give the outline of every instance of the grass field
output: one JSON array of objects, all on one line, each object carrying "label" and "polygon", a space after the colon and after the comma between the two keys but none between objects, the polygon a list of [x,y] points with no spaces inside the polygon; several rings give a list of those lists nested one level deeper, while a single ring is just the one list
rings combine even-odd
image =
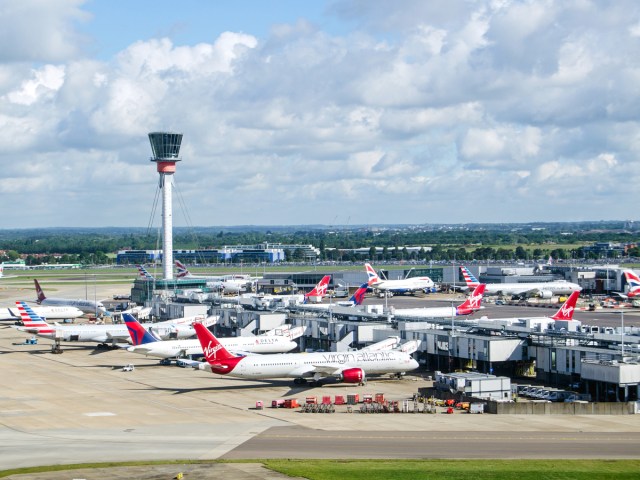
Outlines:
[{"label": "grass field", "polygon": [[506,479],[531,480],[554,479],[634,479],[639,478],[640,460],[509,460],[414,460],[321,461],[311,460],[268,460],[264,462],[267,467],[288,475],[317,480],[341,479],[360,480],[382,479],[387,480],[497,480]]},{"label": "grass field", "polygon": [[[251,463],[262,463],[268,468],[293,477],[300,477],[312,480],[447,480],[569,480],[578,479],[601,480],[607,479],[614,480],[637,479],[640,466],[640,460],[339,460],[245,460]],[[164,462],[132,462],[93,464],[63,465],[5,470],[0,472],[0,478],[12,475],[95,468],[104,468],[128,466],[184,464],[218,463],[217,461],[183,461],[177,460]]]}]

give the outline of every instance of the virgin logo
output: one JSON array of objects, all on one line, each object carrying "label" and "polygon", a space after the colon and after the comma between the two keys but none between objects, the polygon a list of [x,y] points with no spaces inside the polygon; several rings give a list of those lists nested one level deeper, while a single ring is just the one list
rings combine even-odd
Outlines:
[{"label": "virgin logo", "polygon": [[560,309],[559,313],[560,313],[561,316],[566,318],[571,317],[574,310],[574,307],[563,305]]},{"label": "virgin logo", "polygon": [[205,348],[204,349],[204,353],[207,358],[211,358],[216,359],[217,353],[222,347],[223,346],[219,345],[211,346],[212,342],[209,342],[209,345]]},{"label": "virgin logo", "polygon": [[318,295],[322,296],[326,294],[327,289],[327,285],[322,285],[317,289]]},{"label": "virgin logo", "polygon": [[482,297],[478,295],[476,296],[471,296],[469,299],[469,306],[473,308],[474,308],[478,307],[481,301]]}]

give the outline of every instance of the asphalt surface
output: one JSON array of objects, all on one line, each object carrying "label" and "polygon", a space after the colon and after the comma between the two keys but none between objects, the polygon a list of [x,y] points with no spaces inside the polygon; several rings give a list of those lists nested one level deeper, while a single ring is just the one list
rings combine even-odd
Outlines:
[{"label": "asphalt surface", "polygon": [[[62,355],[50,354],[49,341],[41,339],[37,345],[18,345],[28,336],[8,327],[0,328],[0,368],[3,373],[3,388],[0,394],[0,456],[3,468],[93,462],[139,460],[267,458],[637,458],[640,450],[640,416],[526,416],[404,413],[376,414],[348,413],[347,406],[338,406],[335,414],[305,414],[296,409],[255,409],[256,400],[269,406],[272,399],[297,398],[302,404],[307,397],[384,393],[387,399],[403,402],[429,382],[419,374],[401,379],[373,379],[365,386],[330,384],[315,388],[294,387],[289,380],[257,381],[227,378],[189,369],[159,366],[156,361],[121,350],[95,350],[92,345],[71,344]],[[14,478],[118,478],[115,471],[91,471],[91,476],[75,472],[66,476],[20,477]],[[144,477],[130,471],[127,478],[164,478],[180,470],[172,466],[160,473],[150,466]],[[251,472],[226,472],[224,478],[275,478],[259,469]],[[1,289],[2,307],[24,297],[24,293]],[[122,286],[100,287],[98,299],[123,291]],[[426,306],[431,299],[390,299],[400,308],[414,301]],[[76,285],[67,289],[59,287],[56,296],[70,295],[85,287]],[[519,308],[516,317],[537,309],[548,315],[549,309]],[[506,312],[513,307],[492,307],[481,313]],[[130,363],[136,364],[134,372],[123,372],[121,366]],[[190,478],[208,478],[199,474]]]}]

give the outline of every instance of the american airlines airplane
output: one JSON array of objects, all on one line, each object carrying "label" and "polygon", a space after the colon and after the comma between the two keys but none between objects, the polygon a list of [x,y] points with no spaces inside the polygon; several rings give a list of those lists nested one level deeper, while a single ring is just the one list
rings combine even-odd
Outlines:
[{"label": "american airlines airplane", "polygon": [[194,327],[207,361],[209,365],[207,369],[213,373],[251,379],[272,378],[294,378],[294,384],[306,383],[308,378],[317,383],[327,377],[332,376],[345,383],[365,384],[367,374],[403,373],[418,368],[418,362],[405,352],[395,350],[338,352],[292,353],[265,355],[256,355],[241,357],[231,354],[209,330],[200,323],[195,323]]},{"label": "american airlines airplane", "polygon": [[481,303],[486,284],[479,284],[468,298],[461,304],[457,306],[427,308],[395,309],[394,315],[403,316],[410,316],[430,318],[440,318],[464,315],[469,315],[481,309]]},{"label": "american airlines airplane", "polygon": [[204,279],[209,287],[220,289],[225,293],[230,294],[235,294],[247,291],[247,285],[251,283],[251,277],[248,275],[226,275],[220,276],[194,275],[188,270],[186,266],[176,259],[175,264],[177,268],[177,278],[193,278]]},{"label": "american airlines airplane", "polygon": [[76,307],[86,313],[92,313],[100,315],[104,315],[107,311],[103,303],[89,300],[79,299],[74,300],[72,299],[56,298],[46,297],[37,280],[34,279],[35,286],[37,293],[37,304],[44,306],[71,306]]},{"label": "american airlines airplane", "polygon": [[[486,284],[485,295],[501,295],[524,296],[538,296],[541,298],[550,298],[555,295],[568,295],[575,291],[581,292],[582,288],[577,284],[563,280],[555,280],[557,281],[543,282],[513,283],[492,283]],[[466,283],[469,288],[474,288],[480,284],[467,267],[461,266],[461,270]]]},{"label": "american airlines airplane", "polygon": [[397,294],[414,293],[420,291],[426,293],[435,291],[435,284],[430,278],[425,276],[408,278],[395,280],[385,280],[381,279],[373,268],[369,263],[365,263],[365,268],[368,278],[368,285],[373,289],[387,293]]},{"label": "american airlines airplane", "polygon": [[[132,316],[128,314],[123,314],[125,323],[130,334],[133,345],[127,348],[128,351],[148,356],[163,358],[173,358],[194,355],[203,356],[203,349],[198,339],[172,340],[160,341],[150,333]],[[288,336],[280,335],[263,335],[259,336],[236,337],[220,338],[220,343],[233,352],[245,354],[250,353],[257,354],[282,353],[290,351],[298,347],[297,343],[292,340]]]},{"label": "american airlines airplane", "polygon": [[[16,302],[17,309],[21,316],[23,326],[14,326],[18,330],[45,338],[69,342],[93,342],[115,346],[117,342],[127,342],[131,336],[125,324],[99,324],[63,325],[55,324],[51,325],[37,315],[25,302]],[[150,330],[162,338],[187,338],[193,336],[195,332],[190,323],[178,323],[187,319],[174,320],[143,325],[145,329]],[[193,322],[194,318],[188,321]]]}]

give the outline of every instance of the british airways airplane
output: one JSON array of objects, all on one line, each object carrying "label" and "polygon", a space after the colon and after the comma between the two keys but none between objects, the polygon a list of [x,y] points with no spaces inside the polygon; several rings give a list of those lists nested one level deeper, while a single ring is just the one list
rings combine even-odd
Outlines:
[{"label": "british airways airplane", "polygon": [[[505,283],[490,283],[486,284],[485,295],[503,295],[526,296],[538,296],[542,298],[550,298],[555,295],[568,295],[575,291],[580,292],[582,288],[577,284],[563,280],[556,280],[548,282]],[[468,288],[475,288],[479,283],[475,276],[471,273],[467,267],[461,266],[462,273]]]},{"label": "british airways airplane", "polygon": [[435,291],[435,284],[428,276],[413,277],[395,280],[385,280],[381,279],[373,268],[369,263],[365,263],[365,268],[368,278],[368,285],[375,290],[397,294],[414,293],[420,291],[426,293]]},{"label": "british airways airplane", "polygon": [[341,352],[290,353],[267,355],[255,355],[243,357],[236,356],[229,352],[211,332],[200,323],[195,323],[194,327],[208,363],[207,370],[217,374],[249,379],[286,378],[294,378],[294,384],[306,383],[308,379],[316,383],[327,377],[334,377],[343,383],[362,384],[366,383],[366,376],[370,374],[381,374],[390,373],[399,374],[416,369],[420,364],[404,351],[392,350],[370,351],[365,350]]}]

